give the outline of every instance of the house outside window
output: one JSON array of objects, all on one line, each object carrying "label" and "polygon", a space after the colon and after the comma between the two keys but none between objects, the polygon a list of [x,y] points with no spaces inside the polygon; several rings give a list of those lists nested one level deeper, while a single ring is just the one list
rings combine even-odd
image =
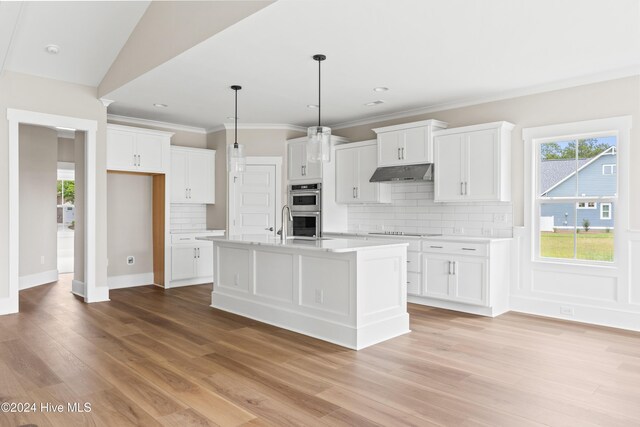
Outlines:
[{"label": "house outside window", "polygon": [[614,210],[618,195],[618,184],[616,172],[618,153],[616,136],[606,135],[582,135],[574,138],[548,139],[536,143],[537,163],[535,174],[537,183],[537,190],[535,200],[535,210],[539,216],[538,238],[539,258],[558,259],[568,261],[577,261],[610,262],[614,261]]}]

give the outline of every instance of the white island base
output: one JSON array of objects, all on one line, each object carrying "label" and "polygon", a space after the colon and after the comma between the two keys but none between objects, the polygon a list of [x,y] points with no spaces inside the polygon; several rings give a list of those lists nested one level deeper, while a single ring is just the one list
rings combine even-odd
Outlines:
[{"label": "white island base", "polygon": [[357,350],[410,332],[406,296],[406,243],[370,242],[346,239],[312,240],[293,239],[285,244],[271,238],[265,239],[230,237],[226,238],[207,238],[214,242],[214,283],[212,295],[212,307]]}]

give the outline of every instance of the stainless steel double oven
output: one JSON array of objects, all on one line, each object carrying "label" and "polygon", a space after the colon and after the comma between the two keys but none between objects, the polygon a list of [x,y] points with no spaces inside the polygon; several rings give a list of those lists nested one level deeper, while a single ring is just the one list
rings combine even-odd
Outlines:
[{"label": "stainless steel double oven", "polygon": [[291,209],[293,220],[290,225],[289,231],[292,236],[321,237],[322,233],[322,215],[321,211],[322,201],[322,183],[315,183],[313,184],[298,184],[290,185],[289,190],[289,205]]}]

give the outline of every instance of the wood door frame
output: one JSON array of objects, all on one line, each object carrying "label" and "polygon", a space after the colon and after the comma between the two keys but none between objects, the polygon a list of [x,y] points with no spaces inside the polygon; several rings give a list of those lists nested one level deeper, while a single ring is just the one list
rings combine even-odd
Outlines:
[{"label": "wood door frame", "polygon": [[[276,208],[275,217],[275,227],[274,234],[281,226],[281,219],[278,215],[278,210],[282,205],[282,157],[276,156],[251,156],[246,158],[246,165],[257,165],[274,166],[276,172],[275,183],[276,187],[275,196],[275,204]],[[227,179],[227,222],[226,227],[228,235],[231,235],[230,217],[235,216],[235,203],[231,203],[234,201],[233,184],[233,172],[228,172]]]},{"label": "wood door frame", "polygon": [[9,126],[8,170],[9,174],[9,249],[8,253],[9,267],[8,281],[9,287],[8,297],[0,300],[0,314],[18,313],[19,309],[19,193],[19,125],[23,124],[40,126],[72,128],[86,133],[85,144],[85,211],[84,284],[83,289],[74,288],[73,292],[83,297],[88,302],[109,301],[109,290],[107,286],[97,286],[96,268],[97,262],[97,188],[96,184],[97,160],[97,121],[9,108],[6,113]]}]

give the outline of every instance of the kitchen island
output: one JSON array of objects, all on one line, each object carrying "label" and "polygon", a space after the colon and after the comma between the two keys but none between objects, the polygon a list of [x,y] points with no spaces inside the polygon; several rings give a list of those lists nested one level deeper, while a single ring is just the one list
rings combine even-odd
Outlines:
[{"label": "kitchen island", "polygon": [[409,332],[409,316],[407,312],[406,268],[407,244],[400,242],[367,241],[350,239],[320,239],[290,238],[284,243],[279,239],[267,236],[230,236],[226,237],[203,237],[199,239],[213,241],[214,279],[211,307],[223,310],[357,350]]}]

